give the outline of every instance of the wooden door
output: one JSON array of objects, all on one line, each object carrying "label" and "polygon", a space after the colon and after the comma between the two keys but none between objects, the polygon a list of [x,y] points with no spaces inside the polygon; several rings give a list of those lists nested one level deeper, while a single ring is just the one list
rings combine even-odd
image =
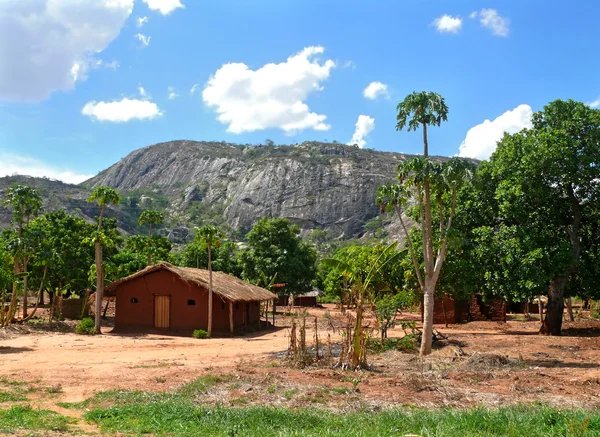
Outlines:
[{"label": "wooden door", "polygon": [[155,315],[154,322],[155,328],[170,328],[170,296],[161,295],[157,295],[155,298]]}]

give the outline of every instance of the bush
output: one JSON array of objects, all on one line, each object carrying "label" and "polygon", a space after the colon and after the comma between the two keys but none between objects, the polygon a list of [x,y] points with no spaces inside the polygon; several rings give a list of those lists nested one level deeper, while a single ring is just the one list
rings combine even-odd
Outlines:
[{"label": "bush", "polygon": [[95,335],[95,324],[93,319],[88,317],[81,320],[81,322],[76,326],[75,331],[77,334],[84,335]]},{"label": "bush", "polygon": [[193,335],[194,338],[199,339],[205,339],[209,338],[209,336],[208,332],[202,329],[196,329],[198,330],[194,330]]}]

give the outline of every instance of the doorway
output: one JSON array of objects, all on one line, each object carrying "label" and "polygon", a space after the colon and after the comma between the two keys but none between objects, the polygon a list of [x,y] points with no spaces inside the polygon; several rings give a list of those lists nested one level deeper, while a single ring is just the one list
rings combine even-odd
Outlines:
[{"label": "doorway", "polygon": [[156,295],[155,298],[155,311],[154,324],[155,328],[160,328],[164,329],[170,327],[170,296],[162,295]]}]

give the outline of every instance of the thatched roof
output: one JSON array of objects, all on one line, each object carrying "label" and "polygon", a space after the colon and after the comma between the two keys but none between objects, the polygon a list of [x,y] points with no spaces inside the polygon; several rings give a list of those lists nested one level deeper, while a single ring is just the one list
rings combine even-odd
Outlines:
[{"label": "thatched roof", "polygon": [[302,294],[297,297],[320,297],[324,296],[324,292],[321,290],[315,287],[312,287],[314,288],[310,291]]},{"label": "thatched roof", "polygon": [[[228,274],[221,272],[213,272],[213,292],[217,295],[227,300],[234,302],[244,302],[269,300],[277,298],[277,296],[265,289],[248,283]],[[115,296],[119,286],[127,282],[132,280],[160,270],[166,270],[171,272],[184,281],[194,283],[203,288],[208,289],[209,285],[209,271],[201,269],[178,267],[165,262],[162,262],[153,266],[149,266],[142,270],[132,275],[114,282],[105,288],[105,297]]]}]

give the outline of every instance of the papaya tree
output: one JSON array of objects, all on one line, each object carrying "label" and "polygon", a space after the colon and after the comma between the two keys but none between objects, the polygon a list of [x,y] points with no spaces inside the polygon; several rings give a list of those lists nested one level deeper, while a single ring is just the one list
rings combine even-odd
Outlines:
[{"label": "papaya tree", "polygon": [[[452,223],[456,210],[458,191],[472,179],[475,168],[473,163],[455,157],[442,163],[433,161],[424,156],[404,161],[397,166],[399,183],[379,187],[376,200],[382,212],[395,212],[400,219],[419,287],[423,294],[423,310],[424,316],[422,341],[420,351],[421,356],[431,353],[433,329],[433,316],[435,292],[447,254]],[[415,217],[420,226],[420,233],[422,241],[421,256],[417,254],[409,231],[404,222],[403,216],[409,203],[416,198]],[[437,223],[434,228],[433,223],[434,216]]]},{"label": "papaya tree", "polygon": [[100,208],[100,213],[98,217],[98,225],[97,230],[91,235],[91,240],[94,244],[95,250],[96,286],[95,323],[96,334],[101,334],[101,319],[102,303],[104,287],[104,274],[102,254],[103,243],[105,245],[110,244],[109,237],[103,233],[103,220],[106,209],[110,204],[115,205],[121,202],[121,198],[117,190],[106,186],[99,186],[94,189],[87,202],[96,202]]}]

